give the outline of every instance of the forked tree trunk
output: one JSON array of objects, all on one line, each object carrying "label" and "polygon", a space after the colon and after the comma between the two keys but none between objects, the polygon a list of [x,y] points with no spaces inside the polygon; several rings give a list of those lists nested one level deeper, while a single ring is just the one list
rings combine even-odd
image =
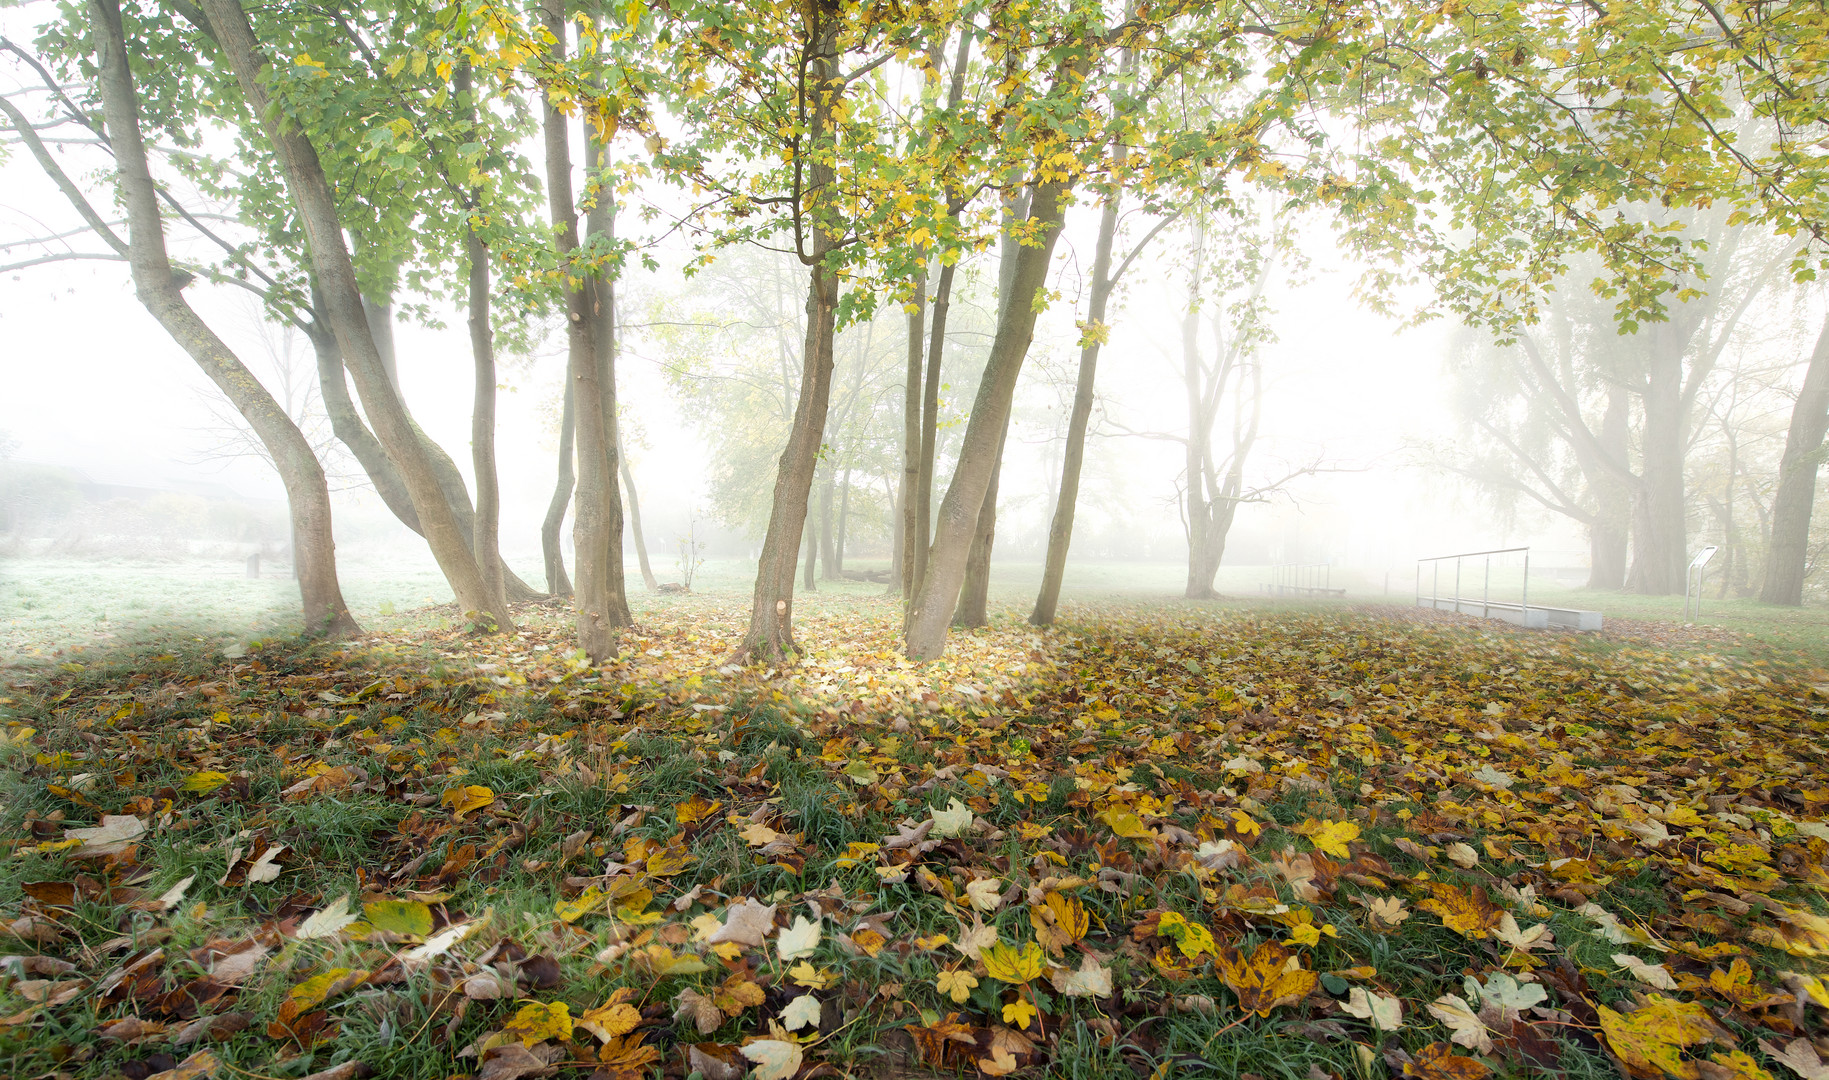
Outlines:
[{"label": "forked tree trunk", "polygon": [[[488,248],[479,233],[473,216],[467,217],[464,238],[465,257],[468,262],[468,326],[473,358],[472,463],[476,487],[472,550],[490,592],[503,606],[507,604],[499,542],[500,499],[495,446],[496,414],[496,368],[491,317],[491,277]],[[475,108],[470,65],[466,63],[457,68],[454,83],[465,118],[474,122]],[[472,191],[470,211],[480,212],[476,204],[478,192]]]},{"label": "forked tree trunk", "polygon": [[[340,593],[335,561],[331,509],[325,475],[307,440],[282,408],[220,338],[199,318],[178,289],[166,250],[155,185],[150,174],[140,124],[138,101],[128,60],[118,0],[90,0],[107,133],[118,164],[119,191],[128,216],[127,254],[138,299],[226,396],[261,439],[287,490],[294,549],[294,571],[300,589],[306,633],[343,638],[360,632]],[[35,151],[44,149],[35,137],[30,139]]]},{"label": "forked tree trunk", "polygon": [[565,568],[560,540],[563,522],[570,503],[575,480],[574,465],[574,397],[569,372],[565,382],[557,459],[557,479],[541,529],[542,548],[548,591],[556,597],[571,597],[573,589]]},{"label": "forked tree trunk", "polygon": [[1111,289],[1111,262],[1122,192],[1114,191],[1107,199],[1102,210],[1093,266],[1080,361],[1066,436],[1058,493],[1050,528],[1041,586],[1029,622],[1040,627],[1051,625],[1056,615],[1073,528],[1090,413],[1094,400],[1097,364],[1106,329],[1106,312]]},{"label": "forked tree trunk", "polygon": [[[569,279],[580,283],[567,287],[568,374],[573,393],[575,436],[578,462],[573,532],[576,565],[575,604],[578,645],[594,664],[615,656],[619,612],[612,592],[609,529],[620,529],[620,521],[612,518],[615,475],[606,418],[601,367],[593,332],[597,323],[592,307],[593,297],[582,282],[588,272],[567,266]],[[568,121],[549,95],[542,103],[547,192],[558,257],[563,267],[575,256],[579,245],[577,212],[573,193]],[[563,0],[542,0],[540,9],[555,62],[564,60],[567,30]]]},{"label": "forked tree trunk", "polygon": [[[606,273],[588,279],[584,289],[591,302],[592,340],[596,355],[604,425],[606,433],[605,515],[608,606],[615,627],[628,627],[633,621],[627,602],[623,541],[625,523],[618,478],[622,470],[620,431],[616,384],[617,337],[615,279]],[[607,183],[599,183],[586,217],[587,234],[613,241],[615,216],[613,194]],[[586,130],[587,175],[597,176],[608,164],[605,148]]]},{"label": "forked tree trunk", "polygon": [[[814,218],[801,380],[788,442],[780,458],[756,580],[748,630],[731,658],[735,661],[779,661],[793,654],[792,611],[797,550],[807,522],[809,498],[827,415],[834,362],[834,338],[840,279],[827,263],[838,242],[824,221]],[[831,144],[835,99],[843,88],[837,68],[838,21],[820,5],[805,6],[810,19],[807,77],[810,100],[808,142],[813,148]],[[833,164],[824,152],[813,153],[806,169],[812,192],[827,192],[837,179]]]},{"label": "forked tree trunk", "polygon": [[986,365],[962,441],[959,461],[939,514],[937,532],[929,548],[925,573],[910,610],[906,635],[907,655],[917,661],[935,660],[944,653],[948,623],[959,595],[979,514],[989,488],[1020,371],[1032,338],[1037,314],[1031,300],[1043,286],[1064,215],[1065,185],[1057,181],[1035,187],[1027,217],[1036,246],[1023,246],[1015,262],[1008,303],[1000,303],[998,323]]},{"label": "forked tree trunk", "polygon": [[1759,597],[1763,603],[1801,606],[1808,562],[1810,525],[1816,494],[1818,470],[1824,457],[1825,437],[1829,430],[1829,319],[1824,320],[1790,419],[1771,514],[1772,523],[1764,578]]},{"label": "forked tree trunk", "polygon": [[453,516],[415,429],[390,386],[364,312],[352,262],[337,214],[334,195],[312,144],[302,131],[290,126],[269,98],[262,75],[264,65],[251,25],[238,0],[202,0],[205,13],[250,110],[274,148],[306,233],[311,259],[344,359],[376,434],[405,483],[423,533],[462,610],[490,614],[501,631],[514,629],[506,608],[490,594],[464,532]]}]

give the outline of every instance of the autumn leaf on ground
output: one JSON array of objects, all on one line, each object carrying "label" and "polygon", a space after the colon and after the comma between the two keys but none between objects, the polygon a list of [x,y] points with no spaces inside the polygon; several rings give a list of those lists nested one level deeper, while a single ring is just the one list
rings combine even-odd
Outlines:
[{"label": "autumn leaf on ground", "polygon": [[1485,938],[1500,925],[1505,912],[1492,904],[1484,888],[1478,885],[1465,889],[1443,882],[1430,882],[1432,896],[1417,903],[1417,907],[1437,915],[1446,927],[1467,938]]},{"label": "autumn leaf on ground", "polygon": [[979,984],[977,978],[967,971],[941,970],[937,976],[936,987],[941,994],[950,997],[955,1004],[963,1004],[969,996],[971,990]]},{"label": "autumn leaf on ground", "polygon": [[1361,987],[1352,987],[1347,1001],[1341,1004],[1342,1011],[1350,1015],[1370,1022],[1377,1030],[1389,1032],[1402,1028],[1403,1007],[1401,1000],[1393,996],[1369,992]]},{"label": "autumn leaf on ground", "polygon": [[943,837],[956,837],[964,835],[971,827],[974,817],[973,812],[964,804],[955,798],[950,800],[946,809],[934,809],[930,810],[934,834]]},{"label": "autumn leaf on ground", "polygon": [[334,936],[356,921],[358,917],[348,912],[349,896],[345,894],[311,915],[299,925],[293,936],[300,940],[315,940]]},{"label": "autumn leaf on ground", "polygon": [[800,1044],[782,1040],[764,1039],[749,1043],[741,1048],[742,1055],[758,1066],[753,1074],[754,1080],[788,1080],[798,1072],[802,1061],[803,1052]]},{"label": "autumn leaf on ground", "polygon": [[496,795],[491,788],[481,785],[467,785],[448,789],[441,795],[440,804],[451,808],[455,819],[461,820],[467,815],[492,803]]},{"label": "autumn leaf on ground", "polygon": [[966,886],[965,891],[972,906],[978,910],[986,912],[996,911],[1002,904],[1001,894],[1001,881],[996,878],[981,878],[969,882]]},{"label": "autumn leaf on ground", "polygon": [[1462,996],[1447,994],[1436,999],[1428,1007],[1428,1012],[1450,1029],[1452,1043],[1470,1048],[1480,1053],[1490,1053],[1493,1045],[1490,1032],[1473,1007]]},{"label": "autumn leaf on ground", "polygon": [[780,1017],[783,1027],[789,1031],[796,1031],[809,1026],[817,1027],[820,1019],[821,1007],[817,999],[810,993],[794,998],[782,1012]]},{"label": "autumn leaf on ground", "polygon": [[1405,1062],[1401,1075],[1426,1080],[1482,1080],[1491,1073],[1491,1069],[1476,1059],[1455,1053],[1451,1044],[1439,1042],[1428,1045],[1418,1052],[1413,1062]]},{"label": "autumn leaf on ground", "polygon": [[1248,957],[1230,946],[1217,949],[1215,964],[1219,976],[1236,995],[1241,1009],[1267,1018],[1275,1008],[1299,1002],[1318,985],[1318,976],[1314,971],[1301,967],[1299,956],[1272,942],[1263,942]]},{"label": "autumn leaf on ground", "polygon": [[674,806],[675,818],[679,824],[686,825],[694,823],[709,817],[722,807],[722,801],[708,801],[701,795],[695,794],[689,799]]},{"label": "autumn leaf on ground", "polygon": [[1782,1048],[1762,1039],[1758,1042],[1759,1047],[1768,1057],[1784,1066],[1803,1080],[1829,1080],[1829,1065],[1824,1062],[1810,1040],[1806,1038],[1796,1038],[1785,1044]]},{"label": "autumn leaf on ground", "polygon": [[1651,964],[1631,954],[1623,953],[1616,953],[1611,956],[1612,961],[1625,969],[1638,981],[1655,989],[1670,990],[1677,990],[1677,985],[1669,970],[1663,964]]},{"label": "autumn leaf on ground", "polygon": [[1179,913],[1171,911],[1163,913],[1158,922],[1158,933],[1175,941],[1178,949],[1191,961],[1203,955],[1217,955],[1217,947],[1212,932],[1203,925],[1191,922]]},{"label": "autumn leaf on ground", "polygon": [[81,842],[78,850],[79,854],[100,856],[120,853],[146,833],[147,825],[141,818],[131,815],[103,815],[98,827],[65,829],[65,839]]},{"label": "autumn leaf on ground", "polygon": [[821,941],[823,920],[810,922],[803,916],[796,915],[794,925],[777,936],[777,955],[784,962],[811,955]]},{"label": "autumn leaf on ground", "polygon": [[1630,1067],[1647,1070],[1657,1070],[1681,1080],[1698,1080],[1700,1073],[1695,1064],[1684,1057],[1682,1050],[1710,1041],[1724,1034],[1702,1004],[1681,1002],[1652,993],[1643,1007],[1625,1015],[1603,1005],[1598,1007],[1601,1026],[1609,1047]]},{"label": "autumn leaf on ground", "polygon": [[227,774],[212,770],[204,770],[189,774],[179,786],[185,791],[201,794],[211,793],[229,782],[230,778]]},{"label": "autumn leaf on ground", "polygon": [[523,1005],[502,1030],[503,1034],[520,1041],[523,1046],[530,1046],[546,1040],[566,1041],[571,1038],[574,1025],[567,1005],[562,1002],[543,1003],[536,1002]]},{"label": "autumn leaf on ground", "polygon": [[772,904],[765,905],[746,897],[729,906],[724,924],[709,936],[709,943],[714,944],[729,942],[748,947],[760,947],[766,935],[773,930],[776,905]]},{"label": "autumn leaf on ground", "polygon": [[1112,971],[1090,955],[1082,955],[1080,965],[1077,971],[1061,967],[1050,968],[1048,974],[1050,981],[1057,991],[1066,997],[1108,997],[1112,992]]},{"label": "autumn leaf on ground", "polygon": [[600,1040],[606,1042],[624,1035],[635,1029],[641,1022],[641,1014],[635,1007],[625,1002],[612,1002],[596,1009],[589,1010],[574,1020],[575,1026],[587,1030]]},{"label": "autumn leaf on ground", "polygon": [[1145,841],[1153,841],[1158,836],[1155,832],[1147,828],[1136,814],[1128,810],[1117,808],[1104,811],[1099,816],[1116,835],[1123,838]]},{"label": "autumn leaf on ground", "polygon": [[1311,818],[1292,828],[1297,834],[1307,836],[1316,849],[1334,858],[1345,859],[1352,857],[1348,844],[1361,836],[1361,828],[1353,822],[1320,821]]},{"label": "autumn leaf on ground", "polygon": [[1020,985],[1035,979],[1041,973],[1044,955],[1042,948],[1033,942],[1016,947],[1000,940],[979,954],[989,976],[1002,982]]},{"label": "autumn leaf on ground", "polygon": [[1354,902],[1360,903],[1366,908],[1368,917],[1374,929],[1383,930],[1393,930],[1399,927],[1411,914],[1404,900],[1394,896],[1365,897],[1355,895]]}]

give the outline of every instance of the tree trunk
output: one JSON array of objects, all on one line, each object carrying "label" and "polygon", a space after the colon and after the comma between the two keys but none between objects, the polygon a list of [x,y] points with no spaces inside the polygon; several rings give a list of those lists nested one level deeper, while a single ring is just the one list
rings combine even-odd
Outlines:
[{"label": "tree trunk", "polygon": [[389,510],[413,532],[423,534],[406,487],[379,442],[362,419],[349,395],[342,353],[320,305],[314,304],[313,328],[308,332],[317,362],[321,398],[335,435],[356,459]]},{"label": "tree trunk", "polygon": [[819,487],[819,550],[821,566],[821,577],[825,580],[837,580],[834,522],[836,477],[829,468],[824,481]]},{"label": "tree trunk", "polygon": [[1687,562],[1683,465],[1686,428],[1682,399],[1682,346],[1668,323],[1656,324],[1647,335],[1651,351],[1644,404],[1644,424],[1641,443],[1643,490],[1635,512],[1635,552],[1629,580],[1631,591],[1651,595],[1682,593]]},{"label": "tree trunk", "polygon": [[1042,582],[1029,622],[1038,626],[1052,625],[1056,614],[1071,539],[1091,408],[1094,401],[1097,362],[1106,331],[1106,311],[1112,284],[1110,278],[1112,254],[1122,193],[1114,190],[1102,210],[1093,266],[1087,316],[1083,331],[1082,351],[1066,437],[1058,491],[1050,528]]},{"label": "tree trunk", "polygon": [[342,597],[335,564],[331,509],[326,477],[307,440],[282,408],[220,338],[198,316],[182,295],[167,256],[155,185],[148,166],[118,0],[90,0],[107,133],[118,164],[119,192],[128,214],[128,257],[138,299],[227,397],[260,438],[286,488],[294,549],[293,564],[301,595],[306,633],[343,638],[360,632]]},{"label": "tree trunk", "polygon": [[924,261],[913,278],[914,297],[907,313],[908,342],[904,387],[903,471],[896,515],[897,526],[892,530],[896,575],[900,578],[903,600],[907,601],[913,595],[915,578],[914,561],[903,557],[903,552],[914,548],[920,541],[920,525],[914,495],[919,486],[922,465],[924,354],[926,339],[926,277]]},{"label": "tree trunk", "polygon": [[851,488],[850,481],[851,470],[847,468],[840,484],[839,504],[835,529],[834,556],[835,566],[838,576],[842,577],[848,521],[848,507]]},{"label": "tree trunk", "polygon": [[[910,537],[906,528],[892,528],[891,536],[892,575],[903,584],[903,595],[904,603],[909,597],[907,590],[911,583],[912,560],[906,557],[905,541]],[[904,511],[911,501],[913,487],[904,475],[899,481],[891,481],[886,484],[888,498],[891,505],[891,520],[905,523]]]},{"label": "tree trunk", "polygon": [[929,348],[922,395],[922,411],[919,441],[920,449],[913,513],[916,522],[911,580],[917,593],[925,576],[928,552],[933,536],[932,508],[936,466],[938,412],[947,319],[956,266],[942,265],[932,305]]},{"label": "tree trunk", "polygon": [[565,569],[560,538],[563,521],[570,503],[575,480],[573,443],[575,422],[573,390],[568,372],[564,391],[558,453],[557,481],[541,529],[542,547],[548,591],[556,597],[571,597],[573,590]]},{"label": "tree trunk", "polygon": [[657,592],[659,583],[652,569],[642,524],[639,503],[630,465],[626,453],[623,453],[619,440],[618,455],[620,471],[627,502],[629,531],[637,554],[638,563],[646,591]]},{"label": "tree trunk", "polygon": [[[616,482],[600,360],[594,333],[598,320],[593,309],[594,292],[584,286],[590,270],[569,265],[579,246],[577,211],[573,194],[568,121],[549,95],[542,104],[548,202],[559,260],[573,284],[567,288],[568,374],[573,393],[577,472],[576,498],[573,516],[576,627],[579,646],[594,664],[614,657],[620,616],[612,582],[610,530],[620,531],[621,524],[612,495]],[[542,0],[540,8],[554,62],[563,61],[567,31],[563,0]]]},{"label": "tree trunk", "polygon": [[1763,603],[1800,606],[1808,563],[1810,526],[1816,494],[1818,469],[1822,462],[1826,435],[1829,431],[1829,319],[1826,319],[1812,354],[1790,420],[1771,512],[1772,523],[1764,577],[1759,597]]},{"label": "tree trunk", "polygon": [[[1586,455],[1579,455],[1594,492],[1595,518],[1590,524],[1590,575],[1587,585],[1589,589],[1617,590],[1624,587],[1628,563],[1628,533],[1630,518],[1631,491],[1610,469],[1589,464]],[[1629,452],[1630,402],[1627,391],[1614,385],[1609,391],[1598,438],[1607,457],[1622,462],[1627,461]]]},{"label": "tree trunk", "polygon": [[[585,291],[590,300],[592,340],[596,355],[602,407],[606,455],[604,503],[608,605],[614,627],[626,627],[634,622],[627,601],[623,540],[624,516],[618,481],[622,463],[615,367],[618,349],[616,317],[615,280],[607,271],[586,279]],[[607,183],[599,182],[592,196],[586,219],[588,236],[602,236],[606,242],[613,243],[615,215],[613,193]],[[606,149],[586,130],[587,175],[596,176],[608,165]]]},{"label": "tree trunk", "polygon": [[203,0],[204,10],[249,107],[274,148],[299,211],[314,268],[343,356],[376,434],[406,486],[429,547],[454,592],[460,610],[491,614],[500,631],[514,629],[505,604],[496,603],[446,501],[416,431],[390,386],[366,318],[332,191],[315,151],[305,133],[286,124],[283,114],[269,99],[262,77],[263,65],[251,25],[238,0]]},{"label": "tree trunk", "polygon": [[959,462],[940,510],[937,532],[929,548],[926,569],[909,614],[905,643],[909,657],[923,662],[943,655],[948,623],[959,595],[979,512],[990,484],[1020,371],[1033,336],[1036,314],[1031,300],[1043,286],[1064,215],[1065,186],[1060,182],[1047,182],[1035,187],[1028,216],[1036,246],[1022,246],[1013,268],[1011,288],[1003,292],[1010,300],[999,305],[998,323],[982,380],[963,437]]},{"label": "tree trunk", "polygon": [[804,555],[802,559],[803,587],[808,592],[817,592],[817,552],[816,547],[817,541],[815,521],[809,516],[805,525],[805,534]]},{"label": "tree trunk", "polygon": [[1007,439],[1007,426],[1004,442],[1000,443],[996,461],[980,512],[965,570],[960,597],[953,616],[952,625],[961,628],[976,628],[988,623],[988,590],[991,560],[994,548],[998,492],[1000,481],[1003,452]]},{"label": "tree trunk", "polygon": [[[503,605],[507,604],[499,542],[500,497],[495,448],[496,410],[496,370],[491,317],[491,277],[488,247],[477,230],[474,215],[466,220],[464,246],[468,269],[468,326],[473,358],[472,463],[476,487],[472,550],[490,593]],[[457,68],[454,84],[467,120],[474,120],[475,112],[470,65],[466,62]],[[475,204],[479,192],[472,190],[470,211],[480,212]]]},{"label": "tree trunk", "polygon": [[[806,527],[808,504],[826,420],[834,361],[834,338],[840,279],[827,262],[838,241],[827,225],[814,216],[801,381],[788,441],[780,459],[752,602],[750,624],[732,659],[778,661],[793,653],[792,610],[796,548]],[[818,22],[809,27],[808,94],[813,102],[809,113],[808,142],[812,148],[831,143],[834,105],[843,88],[837,68],[838,19],[828,17],[823,5],[806,5],[810,17]],[[812,153],[807,169],[811,191],[817,195],[836,183],[835,167],[825,153]]]},{"label": "tree trunk", "polygon": [[1197,240],[1189,296],[1189,306],[1182,321],[1183,375],[1188,399],[1189,431],[1185,446],[1186,492],[1184,502],[1188,548],[1188,561],[1184,597],[1192,599],[1209,599],[1213,596],[1212,580],[1217,568],[1209,564],[1213,523],[1207,493],[1207,465],[1211,458],[1211,441],[1214,416],[1207,405],[1218,401],[1219,393],[1208,393],[1199,356],[1198,335],[1200,308],[1201,249]]}]

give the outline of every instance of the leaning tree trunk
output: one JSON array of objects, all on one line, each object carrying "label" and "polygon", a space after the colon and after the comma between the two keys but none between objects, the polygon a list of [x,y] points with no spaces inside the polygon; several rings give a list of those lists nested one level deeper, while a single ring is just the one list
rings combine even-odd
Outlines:
[{"label": "leaning tree trunk", "polygon": [[[834,362],[834,339],[840,280],[829,264],[838,243],[829,226],[817,215],[813,223],[801,382],[788,441],[779,462],[754,591],[749,626],[732,660],[783,660],[795,651],[792,629],[792,609],[797,550],[808,519],[808,504],[827,416]],[[823,5],[808,5],[819,22],[812,28],[807,72],[813,104],[809,112],[808,142],[813,148],[831,144],[836,97],[844,88],[837,69],[838,19],[825,17]],[[811,191],[823,194],[836,183],[836,171],[826,152],[813,153],[807,168]]]},{"label": "leaning tree trunk", "polygon": [[249,108],[275,150],[307,238],[312,264],[347,366],[375,432],[407,488],[427,543],[453,590],[460,610],[490,614],[501,631],[514,629],[506,607],[491,596],[464,534],[451,511],[415,429],[388,382],[367,319],[332,189],[312,144],[302,131],[288,124],[283,114],[269,98],[254,31],[239,0],[202,0],[205,13]]},{"label": "leaning tree trunk", "polygon": [[541,529],[542,550],[548,590],[553,596],[568,597],[573,595],[572,585],[566,573],[560,540],[562,525],[570,502],[575,481],[574,466],[574,395],[568,372],[565,384],[559,439],[557,477],[554,490]]},{"label": "leaning tree trunk", "polygon": [[809,592],[817,592],[817,553],[816,548],[817,540],[815,523],[809,515],[805,525],[805,534],[804,555],[802,559],[802,587]]},{"label": "leaning tree trunk", "polygon": [[[570,284],[565,290],[567,308],[568,376],[573,392],[575,435],[578,461],[573,533],[576,565],[575,622],[579,646],[594,664],[615,656],[619,613],[612,589],[609,530],[620,527],[611,496],[616,482],[605,409],[601,367],[595,341],[591,291],[584,286],[590,271],[569,265],[579,247],[577,212],[573,196],[569,124],[557,103],[549,96],[543,101],[543,128],[549,208],[559,260]],[[540,8],[555,63],[564,59],[567,33],[563,0],[542,0]]]},{"label": "leaning tree trunk", "polygon": [[[118,165],[119,190],[128,216],[127,254],[138,299],[226,396],[261,439],[287,491],[294,550],[294,572],[300,588],[306,632],[344,638],[360,632],[342,597],[335,564],[332,516],[326,477],[307,440],[282,408],[220,338],[200,318],[181,294],[168,258],[154,183],[148,166],[118,0],[90,0],[106,127]],[[22,131],[37,152],[44,148],[27,126]]]},{"label": "leaning tree trunk", "polygon": [[1070,546],[1090,414],[1094,400],[1097,362],[1107,330],[1105,319],[1111,287],[1111,261],[1122,193],[1115,191],[1107,199],[1102,210],[1091,279],[1087,318],[1082,333],[1082,350],[1066,437],[1059,488],[1050,528],[1041,586],[1029,622],[1038,626],[1051,626],[1056,614]]},{"label": "leaning tree trunk", "polygon": [[[618,481],[622,465],[616,383],[617,338],[615,280],[606,274],[588,279],[584,292],[591,298],[592,339],[596,354],[608,460],[605,476],[605,504],[609,606],[615,627],[631,626],[633,621],[627,602],[623,544],[624,516]],[[613,242],[615,213],[612,189],[600,179],[587,213],[587,235]],[[586,131],[587,171],[595,176],[608,165],[606,148]]]},{"label": "leaning tree trunk", "polygon": [[1826,319],[1810,360],[1788,428],[1772,510],[1772,522],[1764,579],[1759,597],[1763,603],[1800,606],[1808,560],[1808,541],[1818,475],[1829,426],[1829,319]]},{"label": "leaning tree trunk", "polygon": [[942,265],[933,300],[929,349],[923,384],[919,441],[919,458],[912,513],[915,519],[914,545],[907,554],[912,556],[911,580],[917,594],[926,571],[928,550],[933,537],[932,508],[937,452],[939,397],[942,374],[946,330],[956,266]]},{"label": "leaning tree trunk", "polygon": [[909,658],[921,661],[936,659],[944,653],[948,623],[963,584],[965,565],[1011,409],[1016,383],[1032,338],[1037,314],[1031,299],[1045,284],[1047,271],[1064,216],[1066,187],[1062,182],[1048,182],[1035,187],[1027,219],[1036,245],[1022,247],[1016,259],[1008,303],[1000,303],[998,323],[983,376],[967,424],[954,476],[940,509],[937,532],[929,548],[925,573],[910,609],[906,634],[906,647]]}]

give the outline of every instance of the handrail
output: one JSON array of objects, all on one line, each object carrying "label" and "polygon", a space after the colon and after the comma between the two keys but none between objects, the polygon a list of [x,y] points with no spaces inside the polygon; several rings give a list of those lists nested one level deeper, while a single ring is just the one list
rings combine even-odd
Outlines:
[{"label": "handrail", "polygon": [[1422,562],[1472,557],[1478,556],[1511,553],[1523,551],[1528,553],[1530,546],[1524,546],[1439,556],[1427,557],[1419,557],[1417,561]]}]

